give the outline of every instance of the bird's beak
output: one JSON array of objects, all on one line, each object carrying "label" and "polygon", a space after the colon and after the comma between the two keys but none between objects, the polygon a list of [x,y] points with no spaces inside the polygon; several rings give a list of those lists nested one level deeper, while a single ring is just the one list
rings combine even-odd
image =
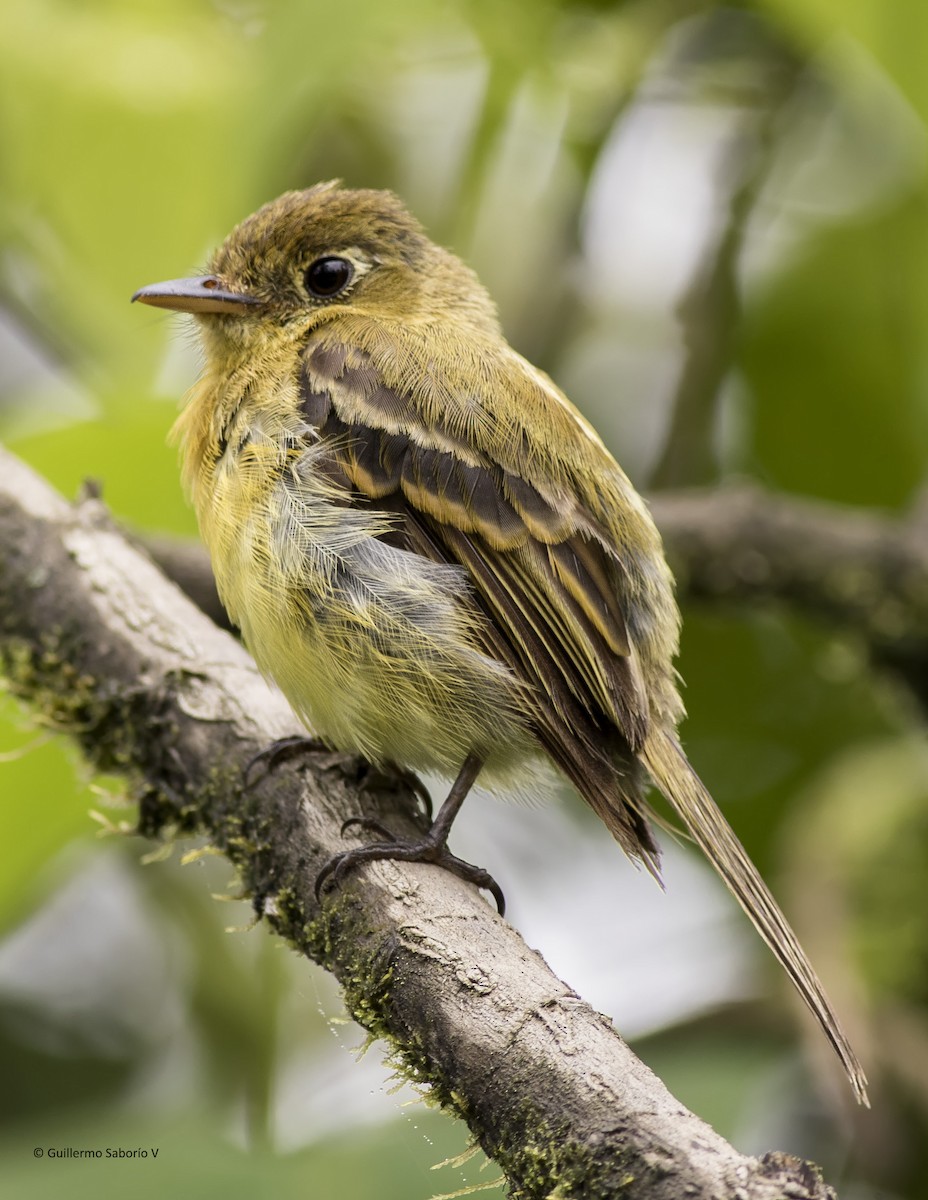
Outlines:
[{"label": "bird's beak", "polygon": [[146,286],[138,290],[132,297],[133,302],[138,301],[156,307],[193,313],[229,313],[241,315],[248,306],[257,306],[262,303],[258,298],[244,293],[227,290],[217,276],[203,276],[171,280]]}]

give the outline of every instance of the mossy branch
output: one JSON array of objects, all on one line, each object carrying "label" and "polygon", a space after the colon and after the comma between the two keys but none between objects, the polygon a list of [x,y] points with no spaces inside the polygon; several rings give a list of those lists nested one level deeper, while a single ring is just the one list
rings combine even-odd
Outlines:
[{"label": "mossy branch", "polygon": [[341,822],[358,812],[413,830],[414,800],[399,786],[380,791],[359,787],[363,766],[346,756],[312,755],[245,790],[241,768],[257,750],[297,729],[285,702],[265,685],[241,645],[219,629],[118,532],[95,497],[70,506],[13,456],[0,449],[0,665],[15,692],[76,739],[98,768],[125,773],[139,794],[141,831],[153,838],[175,831],[203,833],[234,862],[267,925],[337,976],[353,1017],[388,1043],[398,1061],[447,1109],[465,1120],[483,1149],[502,1166],[514,1197],[715,1198],[821,1200],[834,1195],[809,1164],[779,1154],[745,1158],[677,1102],[627,1047],[609,1023],[570,990],[472,888],[434,866],[379,864],[360,869],[320,908],[312,887],[321,863],[342,847]]}]

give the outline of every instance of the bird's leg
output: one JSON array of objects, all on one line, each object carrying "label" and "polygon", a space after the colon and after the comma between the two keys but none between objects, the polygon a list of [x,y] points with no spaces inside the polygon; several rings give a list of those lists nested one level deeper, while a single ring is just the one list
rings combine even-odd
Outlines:
[{"label": "bird's leg", "polygon": [[385,840],[335,855],[324,865],[316,879],[315,890],[318,899],[326,883],[340,884],[350,870],[365,862],[384,860],[434,863],[445,868],[466,881],[491,892],[502,915],[506,906],[502,891],[489,873],[452,855],[448,849],[447,842],[452,824],[483,765],[483,760],[472,752],[467,757],[448,795],[424,838],[418,840],[400,839],[380,823],[366,818],[352,818],[343,823],[342,832],[355,826],[373,831]]}]

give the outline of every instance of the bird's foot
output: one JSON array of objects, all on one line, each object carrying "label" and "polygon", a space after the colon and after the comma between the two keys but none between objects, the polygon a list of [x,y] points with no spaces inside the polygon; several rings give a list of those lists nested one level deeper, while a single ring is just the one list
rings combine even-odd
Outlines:
[{"label": "bird's foot", "polygon": [[[318,764],[324,769],[351,762],[359,764],[360,770],[351,769],[356,781],[364,791],[374,791],[399,784],[412,792],[419,801],[428,820],[431,824],[433,813],[432,800],[428,789],[412,771],[390,762],[375,766],[354,755],[334,750],[321,739],[305,735],[292,735],[272,742],[250,758],[243,769],[244,785],[249,788],[271,773],[284,762],[310,754],[327,754],[330,760]],[[261,764],[265,768],[257,778],[253,777],[254,769]]]},{"label": "bird's foot", "polygon": [[[382,789],[394,788],[398,785],[411,791],[418,800],[429,823],[433,821],[433,807],[431,795],[420,779],[410,770],[388,761],[379,766],[364,762],[364,775],[359,781],[362,791],[375,792]],[[356,824],[365,824],[364,819],[353,819]]]},{"label": "bird's foot", "polygon": [[[248,760],[242,772],[246,788],[254,786],[262,778],[271,773],[284,762],[307,754],[325,752],[331,753],[331,748],[318,738],[302,735],[293,735],[276,740],[259,751]],[[256,779],[252,778],[253,771],[259,764],[264,766],[264,772]]]},{"label": "bird's foot", "polygon": [[505,910],[505,897],[500,887],[488,872],[451,854],[444,840],[431,834],[418,841],[399,839],[387,828],[378,821],[366,818],[353,818],[343,823],[342,833],[353,827],[369,830],[386,840],[376,842],[337,854],[327,861],[318,874],[315,885],[316,898],[320,900],[326,885],[338,887],[350,871],[361,864],[374,861],[424,862],[438,865],[479,888],[491,892],[502,916]]}]

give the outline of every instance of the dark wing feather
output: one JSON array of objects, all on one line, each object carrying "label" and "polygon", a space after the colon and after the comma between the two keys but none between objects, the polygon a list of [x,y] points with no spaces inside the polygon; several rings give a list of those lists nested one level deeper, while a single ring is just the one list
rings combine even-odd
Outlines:
[{"label": "dark wing feather", "polygon": [[541,743],[613,831],[626,850],[655,866],[657,850],[640,810],[640,771],[633,756],[648,734],[647,708],[630,645],[615,578],[620,566],[576,505],[566,506],[512,472],[477,453],[448,430],[428,428],[411,400],[388,387],[364,351],[330,343],[309,345],[301,367],[300,388],[303,416],[331,450],[350,485],[370,502],[397,513],[405,546],[432,559],[461,564],[468,570],[479,606],[488,620],[483,626],[487,652],[506,663],[535,693],[531,720]]},{"label": "dark wing feather", "polygon": [[308,346],[300,381],[304,417],[332,449],[331,470],[369,502],[397,513],[400,544],[431,559],[463,564],[472,580],[475,600],[488,619],[480,627],[485,652],[506,663],[532,691],[530,719],[541,743],[629,853],[640,857],[656,875],[658,852],[645,817],[641,760],[781,962],[839,1054],[860,1101],[866,1103],[865,1076],[814,971],[778,906],[684,755],[672,729],[659,720],[649,732],[646,703],[620,602],[623,579],[619,552],[575,494],[565,503],[505,465],[478,453],[432,408],[427,421],[412,397],[388,385],[369,354],[330,341]]}]

